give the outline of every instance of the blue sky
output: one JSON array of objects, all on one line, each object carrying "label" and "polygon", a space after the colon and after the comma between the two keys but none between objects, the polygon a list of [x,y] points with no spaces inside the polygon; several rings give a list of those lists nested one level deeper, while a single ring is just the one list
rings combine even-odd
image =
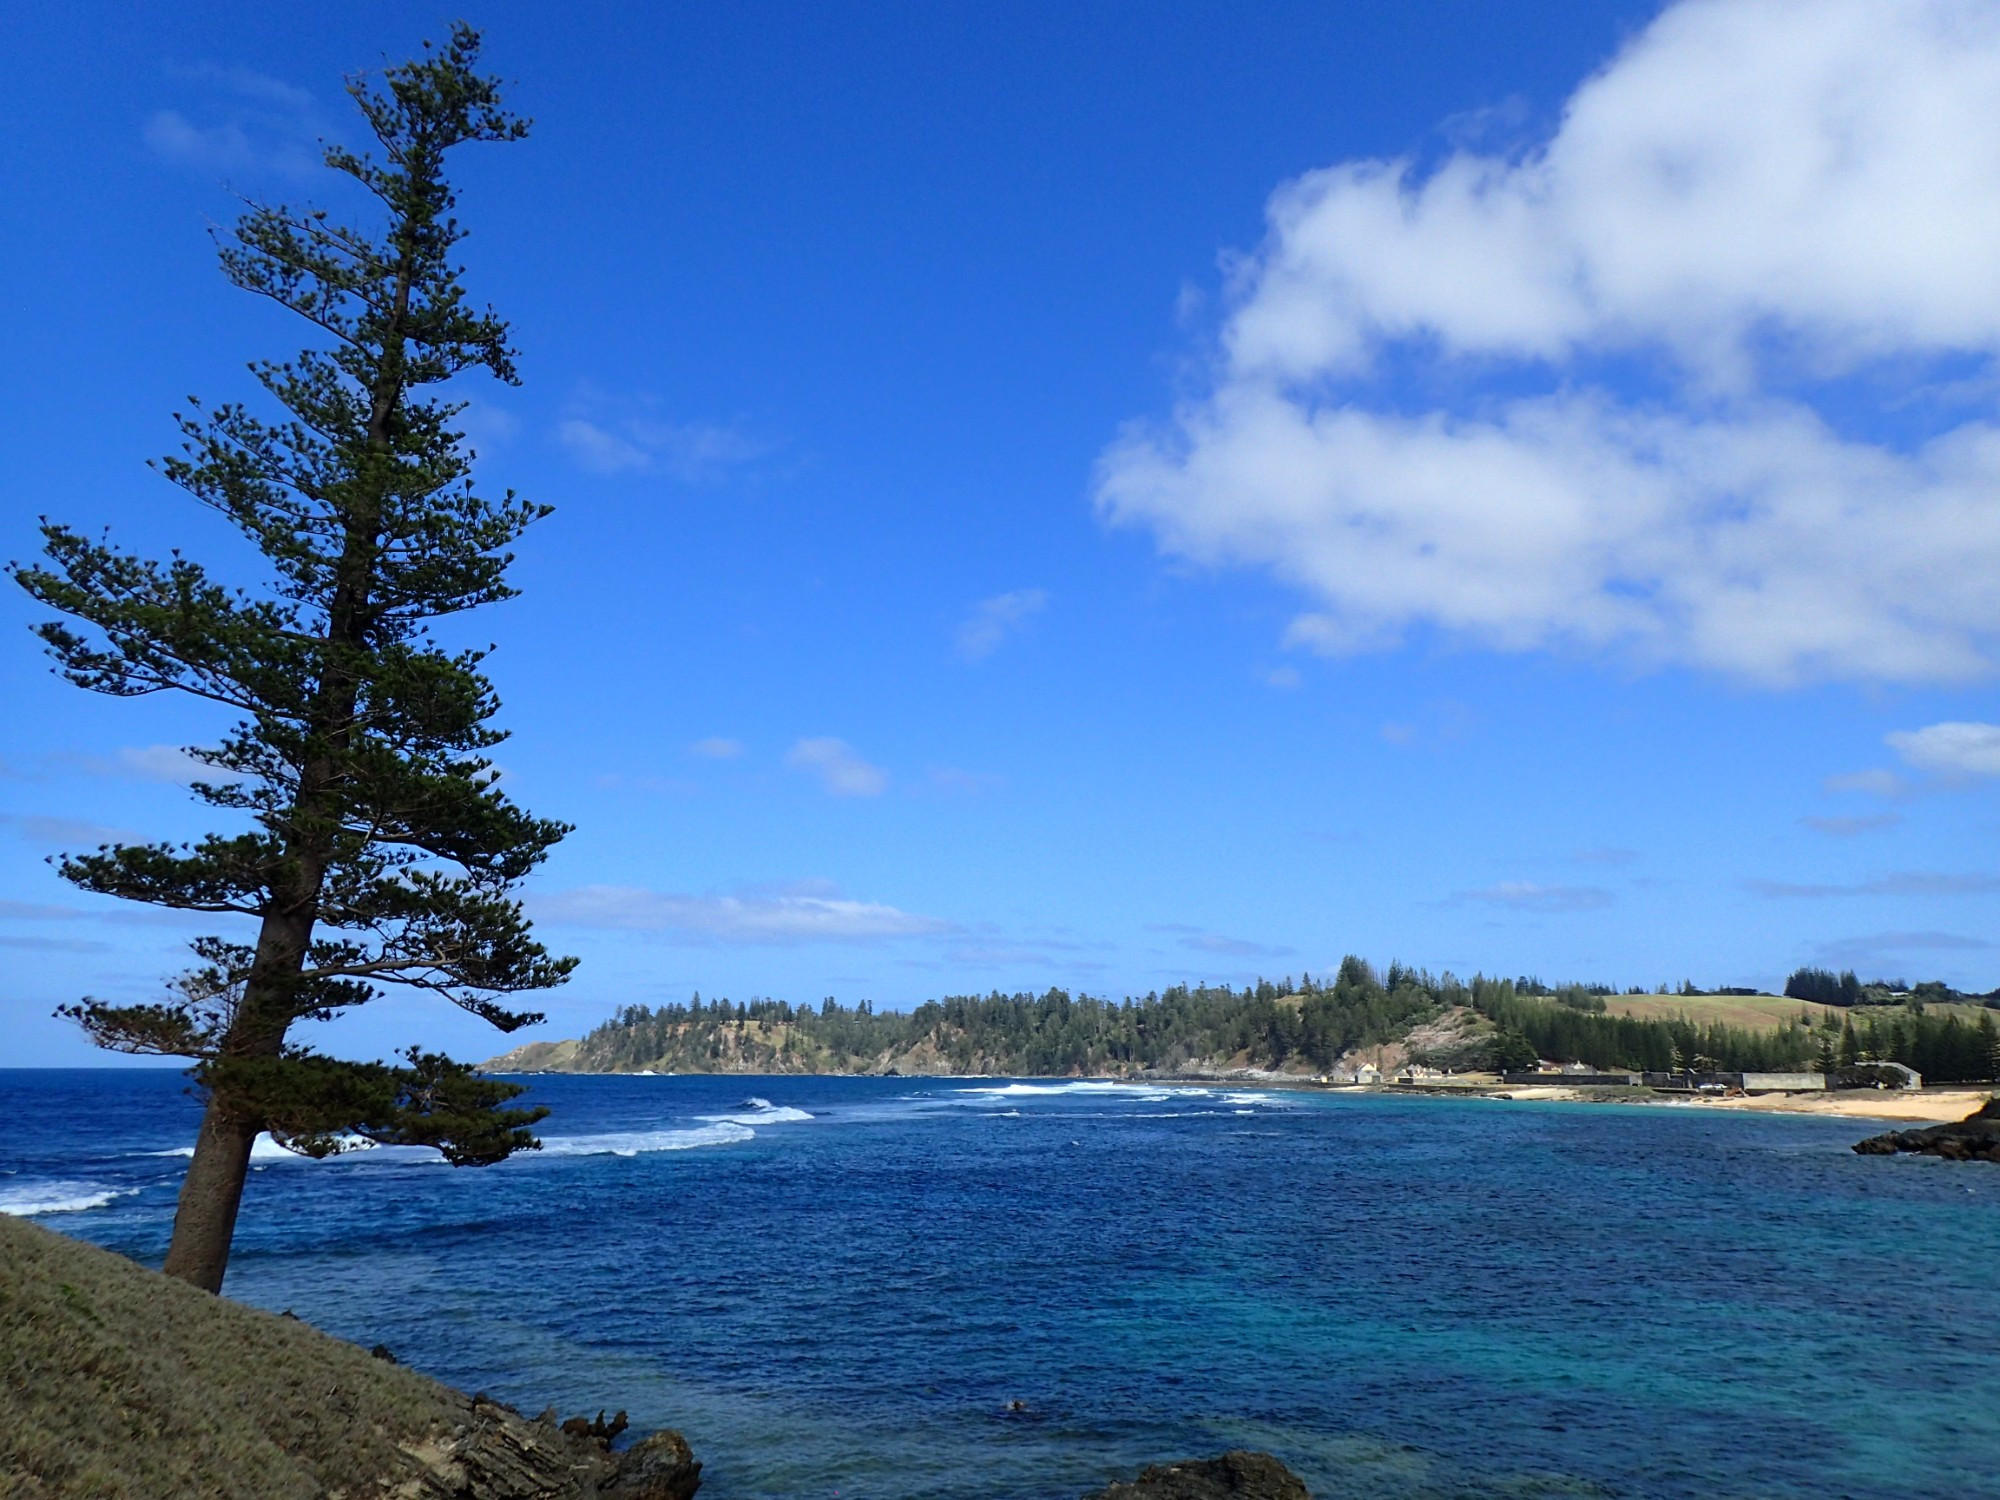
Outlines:
[{"label": "blue sky", "polygon": [[[1346,951],[1466,972],[1769,985],[1806,961],[1988,988],[2000,982],[2000,708],[1992,681],[2000,619],[2000,221],[2000,6],[1776,1],[1720,4],[482,6],[472,13],[535,136],[461,157],[471,285],[514,320],[525,385],[468,389],[484,478],[559,507],[522,545],[519,599],[479,619],[514,737],[499,757],[520,800],[579,825],[528,892],[550,944],[585,960],[538,1035],[574,1034],[621,1004],[716,994],[875,1000],[1063,985],[1102,994],[1330,968]],[[206,232],[243,194],[304,200],[326,191],[312,142],[356,130],[338,81],[425,36],[406,8],[213,6],[43,8],[18,20],[0,253],[13,288],[0,461],[4,555],[30,557],[40,512],[152,549],[228,556],[215,521],[147,470],[183,398],[247,396],[246,360],[292,353],[302,330],[222,282]],[[174,838],[205,828],[174,751],[223,727],[192,704],[92,699],[50,677],[13,588],[0,597],[0,1063],[98,1061],[51,1009],[76,996],[147,997],[196,927],[74,895],[43,861],[111,831]],[[412,1039],[485,1056],[499,1039],[438,1004],[387,999],[324,1029],[325,1044],[370,1056]]]}]

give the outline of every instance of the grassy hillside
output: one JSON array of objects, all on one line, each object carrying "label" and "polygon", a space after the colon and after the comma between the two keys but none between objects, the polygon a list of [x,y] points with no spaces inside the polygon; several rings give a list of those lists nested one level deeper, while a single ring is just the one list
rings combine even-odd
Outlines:
[{"label": "grassy hillside", "polygon": [[1717,1023],[1749,1028],[1775,1028],[1807,1014],[1816,1024],[1823,1015],[1837,1008],[1774,995],[1739,996],[1719,995],[1690,996],[1644,994],[1605,997],[1607,1014],[1647,1020],[1672,1020],[1685,1018],[1698,1025]]},{"label": "grassy hillside", "polygon": [[[1806,1015],[1816,1025],[1826,1016],[1853,1016],[1858,1022],[1873,1014],[1879,1015],[1900,1012],[1901,1006],[1840,1008],[1776,995],[1735,996],[1727,995],[1644,995],[1605,996],[1607,1014],[1647,1020],[1672,1020],[1685,1018],[1697,1025],[1720,1024],[1749,1028],[1777,1028]],[[1966,1024],[1976,1025],[1985,1008],[1975,1005],[1948,1003],[1926,1005],[1927,1014],[1955,1016]]]},{"label": "grassy hillside", "polygon": [[392,1495],[412,1500],[478,1495],[484,1500],[661,1499],[692,1494],[694,1478],[678,1435],[659,1434],[621,1461],[599,1442],[466,1396],[305,1325],[194,1290],[111,1253],[0,1214],[0,1494],[24,1500],[157,1500],[188,1495],[213,1500],[281,1500]]}]

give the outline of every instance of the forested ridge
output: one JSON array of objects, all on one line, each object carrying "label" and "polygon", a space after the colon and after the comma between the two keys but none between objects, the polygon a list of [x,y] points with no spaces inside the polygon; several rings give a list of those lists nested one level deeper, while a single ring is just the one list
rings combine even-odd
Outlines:
[{"label": "forested ridge", "polygon": [[535,1044],[487,1064],[493,1070],[542,1067],[588,1072],[994,1073],[1027,1076],[1096,1076],[1161,1071],[1251,1068],[1323,1074],[1360,1059],[1410,1061],[1457,1069],[1532,1067],[1538,1058],[1620,1070],[1821,1071],[1856,1061],[1898,1060],[1938,1082],[1992,1078],[2000,1061],[2000,1033],[1990,1012],[1973,1021],[1911,1001],[1796,1017],[1766,1028],[1606,1014],[1606,985],[1548,986],[1531,979],[1458,978],[1393,964],[1385,972],[1350,956],[1330,979],[1264,980],[1238,990],[1226,985],[1181,986],[1117,1001],[1064,991],[946,997],[901,1013],[827,999],[814,1006],[762,998],[628,1006],[573,1044]]}]

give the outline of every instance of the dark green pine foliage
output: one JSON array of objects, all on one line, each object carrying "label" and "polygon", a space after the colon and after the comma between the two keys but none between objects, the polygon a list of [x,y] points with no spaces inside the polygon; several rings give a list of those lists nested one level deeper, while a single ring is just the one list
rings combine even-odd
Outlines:
[{"label": "dark green pine foliage", "polygon": [[506,1008],[502,998],[563,982],[575,960],[552,957],[533,937],[512,889],[569,829],[525,813],[500,792],[488,751],[502,740],[480,650],[448,650],[431,637],[432,622],[508,598],[509,547],[548,507],[478,495],[456,419],[464,405],[431,391],[473,371],[517,382],[506,323],[468,303],[452,253],[461,237],[445,155],[466,142],[515,142],[527,131],[477,69],[479,35],[458,25],[446,45],[348,89],[377,141],[371,153],[327,147],[324,163],[371,202],[379,228],[353,227],[322,211],[252,205],[220,247],[227,277],[312,323],[324,346],[251,369],[280,412],[272,421],[237,403],[179,417],[185,447],[161,465],[166,476],[233,526],[268,563],[268,581],[254,592],[234,588],[179,552],[157,563],[45,520],[46,558],[11,571],[28,593],[66,618],[37,628],[64,676],[82,688],[123,698],[177,690],[239,716],[219,745],[190,752],[215,774],[193,792],[238,825],[189,845],[116,845],[62,859],[60,874],[86,891],[254,923],[253,940],[199,939],[196,963],[158,1004],[65,1007],[100,1046],[193,1058],[210,1107],[184,1196],[169,1270],[218,1286],[250,1138],[259,1127],[314,1153],[335,1149],[340,1133],[438,1146],[454,1163],[488,1163],[536,1143],[527,1129],[543,1112],[503,1107],[520,1089],[481,1078],[446,1058],[410,1051],[404,1067],[331,1061],[290,1039],[294,1022],[327,1019],[394,986],[430,991],[509,1032],[540,1017]]}]

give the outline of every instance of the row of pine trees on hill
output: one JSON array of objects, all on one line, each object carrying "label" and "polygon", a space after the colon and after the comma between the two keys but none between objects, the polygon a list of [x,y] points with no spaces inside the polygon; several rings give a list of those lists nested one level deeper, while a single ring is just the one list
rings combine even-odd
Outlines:
[{"label": "row of pine trees on hill", "polygon": [[1392,963],[1385,974],[1350,956],[1330,982],[1305,977],[1246,986],[1182,986],[1118,1002],[1064,991],[946,997],[900,1013],[826,1000],[815,1006],[764,999],[628,1007],[583,1038],[576,1065],[592,1070],[857,1072],[915,1054],[949,1071],[1051,1076],[1107,1074],[1199,1064],[1327,1070],[1352,1051],[1405,1040],[1413,1029],[1457,1011],[1462,1019],[1452,1063],[1458,1066],[1532,1066],[1536,1058],[1621,1070],[1822,1071],[1861,1060],[1903,1061],[1937,1082],[1994,1077],[2000,1036],[1990,1015],[1972,1023],[1916,1006],[1870,1007],[1814,1022],[1807,1012],[1771,1030],[1608,1015],[1598,986],[1549,986],[1477,976],[1468,983]]},{"label": "row of pine trees on hill", "polygon": [[1178,986],[1137,999],[1109,1000],[1052,989],[1042,994],[955,996],[928,1002],[908,1012],[877,1012],[865,1002],[849,1008],[829,998],[817,1007],[767,999],[628,1007],[582,1039],[577,1064],[590,1068],[701,1071],[762,1061],[780,1070],[860,1071],[885,1058],[927,1048],[948,1069],[1054,1076],[1177,1067],[1192,1062],[1241,1060],[1252,1066],[1328,1068],[1351,1049],[1395,1041],[1463,999],[1462,987],[1393,965],[1385,979],[1362,960],[1349,958],[1332,981],[1261,981],[1252,987]]},{"label": "row of pine trees on hill", "polygon": [[2000,1032],[1990,1011],[1969,1023],[1953,1013],[1928,1011],[1921,1005],[1875,1006],[1838,1015],[1827,1011],[1817,1023],[1806,1012],[1774,1029],[1754,1029],[1717,1023],[1699,1024],[1684,1018],[1648,1020],[1599,1014],[1506,992],[1507,986],[1488,986],[1475,1003],[1502,1030],[1523,1035],[1540,1057],[1622,1070],[1663,1072],[1703,1066],[1720,1071],[1825,1071],[1862,1061],[1895,1061],[1914,1068],[1930,1082],[1986,1081],[2000,1072]]}]

